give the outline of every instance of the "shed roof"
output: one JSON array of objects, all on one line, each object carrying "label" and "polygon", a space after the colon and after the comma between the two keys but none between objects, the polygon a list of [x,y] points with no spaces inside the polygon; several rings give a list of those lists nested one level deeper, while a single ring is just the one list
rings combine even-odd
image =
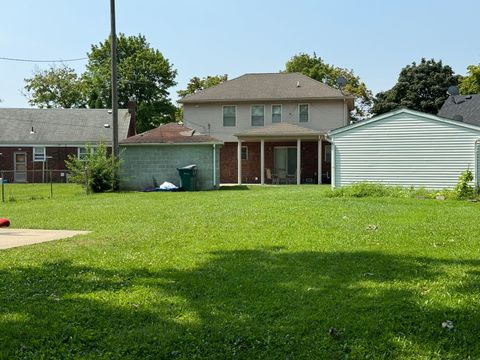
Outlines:
[{"label": "shed roof", "polygon": [[377,116],[373,117],[369,119],[360,121],[353,124],[342,127],[329,131],[327,135],[330,136],[349,131],[356,128],[394,116],[402,113],[406,113],[422,117],[441,122],[457,126],[468,128],[475,130],[480,131],[480,126],[478,126],[450,119],[434,115],[418,111],[402,108]]},{"label": "shed roof", "polygon": [[[108,113],[107,109],[54,109],[0,108],[0,144],[37,144],[42,145],[55,144],[62,145],[73,144],[96,143],[103,141],[108,144],[112,142],[112,128],[105,128],[105,124],[112,124],[112,115]],[[119,140],[127,137],[130,121],[130,115],[127,109],[120,109],[119,114]],[[34,134],[30,133],[33,127]]]},{"label": "shed roof", "polygon": [[208,144],[224,144],[219,140],[207,135],[199,133],[194,130],[176,123],[168,123],[134,136],[125,139],[120,142],[121,145],[158,144],[156,145],[165,144],[199,144],[203,143]]},{"label": "shed roof", "polygon": [[453,118],[457,115],[459,115],[463,118],[463,122],[474,125],[480,126],[480,95],[474,94],[475,95],[470,95],[450,96],[444,103],[438,113],[439,116],[447,118],[457,120]]},{"label": "shed roof", "polygon": [[315,100],[338,99],[347,99],[349,108],[353,108],[353,103],[354,97],[349,95],[345,95],[340,91],[300,73],[259,73],[255,74],[246,74],[207,89],[186,96],[178,101],[180,103],[193,103],[212,102],[235,101],[269,101],[292,100]]}]

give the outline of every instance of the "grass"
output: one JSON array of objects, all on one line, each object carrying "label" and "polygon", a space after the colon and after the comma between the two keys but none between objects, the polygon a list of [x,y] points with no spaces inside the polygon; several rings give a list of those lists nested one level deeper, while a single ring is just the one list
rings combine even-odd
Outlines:
[{"label": "grass", "polygon": [[[190,193],[130,193],[83,195],[78,187],[64,186],[59,192],[62,196],[34,201],[15,201],[1,205],[0,216],[8,216],[16,228],[78,229],[93,230],[89,235],[0,252],[0,358],[40,359],[44,358],[201,359],[469,359],[480,359],[480,308],[480,272],[478,224],[479,203],[402,198],[331,198],[326,196],[329,188],[320,186],[251,187],[246,190]],[[451,330],[441,327],[445,320],[451,320],[454,326]]]}]

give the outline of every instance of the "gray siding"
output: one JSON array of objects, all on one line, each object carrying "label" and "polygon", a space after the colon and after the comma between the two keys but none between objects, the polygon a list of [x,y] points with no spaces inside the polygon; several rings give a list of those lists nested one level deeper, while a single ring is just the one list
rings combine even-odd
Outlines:
[{"label": "gray siding", "polygon": [[461,172],[468,168],[475,172],[475,162],[480,160],[475,158],[474,144],[476,139],[480,137],[480,131],[418,115],[406,112],[401,113],[333,135],[332,139],[335,145],[334,157],[335,167],[335,179],[334,186],[341,186],[363,181],[374,182],[380,182],[391,185],[423,187],[434,189],[449,188],[454,187]]},{"label": "gray siding", "polygon": [[[234,134],[257,128],[258,126],[251,126],[251,105],[265,105],[265,117],[264,126],[268,126],[272,125],[271,104],[282,104],[282,122],[293,124],[312,129],[324,132],[346,125],[344,118],[344,104],[343,100],[325,100],[323,101],[273,102],[243,103],[227,103],[223,104],[217,103],[211,104],[207,103],[197,104],[185,104],[183,117],[184,125],[211,136],[226,142],[238,141]],[[237,105],[236,127],[223,127],[223,105]],[[309,122],[298,122],[298,104],[309,104]]]},{"label": "gray siding", "polygon": [[[180,179],[178,173],[177,168],[192,164],[197,164],[197,190],[209,190],[214,188],[213,175],[213,145],[209,144],[207,145],[134,145],[122,147],[120,156],[122,161],[121,170],[121,188],[125,190],[142,190],[148,187],[153,187],[153,178],[160,184],[167,181],[180,187]],[[220,146],[216,144],[216,184],[219,185],[219,154]]]}]

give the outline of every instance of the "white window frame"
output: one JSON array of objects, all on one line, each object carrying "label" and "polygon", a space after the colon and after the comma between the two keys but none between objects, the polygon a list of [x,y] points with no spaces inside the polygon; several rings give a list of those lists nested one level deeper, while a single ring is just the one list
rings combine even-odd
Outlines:
[{"label": "white window frame", "polygon": [[[87,150],[86,152],[87,147],[85,146],[80,146],[82,147],[77,147],[77,156],[81,161],[85,160],[84,157],[85,156],[87,155]],[[90,148],[92,154],[96,152],[96,147],[90,147]],[[79,151],[82,149],[86,150],[83,152]]]},{"label": "white window frame", "polygon": [[[248,146],[244,145],[245,146],[241,146],[241,160],[244,161],[248,160],[248,155],[249,151],[248,150]],[[244,149],[245,151],[245,158],[244,155]]]},{"label": "white window frame", "polygon": [[[230,128],[237,127],[237,106],[235,105],[222,105],[222,126]],[[235,109],[235,124],[233,125],[225,125],[224,118],[224,108],[226,107],[234,107]]]},{"label": "white window frame", "polygon": [[[251,105],[250,110],[250,124],[252,127],[256,127],[265,126],[265,105],[261,104],[253,104],[255,105]],[[253,108],[255,107],[263,107],[263,124],[261,125],[253,125]]]},{"label": "white window frame", "polygon": [[[302,104],[298,104],[298,122],[301,123],[306,123],[310,122],[310,104],[308,103],[300,103]],[[301,116],[300,111],[300,107],[304,105],[308,106],[307,107],[308,112],[307,113],[307,121],[301,121],[300,116]]]},{"label": "white window frame", "polygon": [[[281,123],[282,121],[283,109],[282,104],[272,104],[271,107],[271,122],[274,123]],[[274,106],[279,106],[280,108],[280,121],[276,122],[273,121],[273,114],[274,116],[273,110]]]},{"label": "white window frame", "polygon": [[[34,162],[45,162],[46,158],[46,147],[44,146],[34,146],[32,150],[32,158]],[[37,153],[36,150],[39,149],[43,149],[43,154]],[[42,156],[39,156],[40,155]]]}]

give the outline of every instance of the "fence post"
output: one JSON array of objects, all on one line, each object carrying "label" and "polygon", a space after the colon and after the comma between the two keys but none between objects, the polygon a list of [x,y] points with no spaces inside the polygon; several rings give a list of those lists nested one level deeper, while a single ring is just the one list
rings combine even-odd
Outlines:
[{"label": "fence post", "polygon": [[50,198],[53,198],[53,185],[52,174],[52,170],[50,170],[50,175],[49,173],[50,177]]}]

